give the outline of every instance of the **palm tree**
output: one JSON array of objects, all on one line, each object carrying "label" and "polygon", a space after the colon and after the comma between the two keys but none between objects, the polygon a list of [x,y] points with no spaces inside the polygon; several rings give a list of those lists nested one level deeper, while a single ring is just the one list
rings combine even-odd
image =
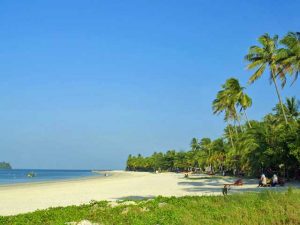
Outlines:
[{"label": "palm tree", "polygon": [[252,106],[252,99],[246,94],[242,92],[241,91],[238,103],[241,107],[241,110],[243,110],[246,120],[248,124],[249,128],[252,128],[251,124],[248,118],[246,111],[246,109]]},{"label": "palm tree", "polygon": [[232,148],[234,149],[232,150],[235,150],[235,146],[233,140],[233,136],[231,126],[229,123],[226,128],[224,130],[224,136],[228,139],[230,140]]},{"label": "palm tree", "polygon": [[219,114],[223,112],[225,112],[225,115],[224,120],[228,123],[231,119],[233,122],[238,121],[239,123],[239,119],[237,111],[235,107],[236,103],[235,95],[234,97],[233,95],[233,91],[231,91],[229,86],[232,85],[227,82],[229,81],[228,79],[224,85],[222,85],[222,90],[218,91],[216,99],[213,102],[213,113],[215,114]]},{"label": "palm tree", "polygon": [[[285,111],[287,115],[288,120],[291,121],[297,121],[297,120],[300,115],[299,109],[300,107],[300,101],[295,98],[297,97],[293,97],[289,98],[286,98],[286,101],[284,105]],[[274,110],[276,117],[277,115],[277,122],[280,121],[278,118],[282,118],[282,114],[281,109],[279,104],[275,104],[277,105],[273,108],[273,112]]]},{"label": "palm tree", "polygon": [[226,95],[228,108],[231,109],[234,120],[236,120],[238,123],[241,130],[242,132],[242,128],[240,122],[240,116],[236,109],[236,105],[238,104],[239,99],[239,95],[242,90],[242,89],[237,79],[233,78],[229,78],[229,80],[228,78],[223,86],[222,86],[224,90],[224,94]]},{"label": "palm tree", "polygon": [[193,152],[194,151],[195,151],[199,149],[199,144],[197,138],[193,138],[190,145]]},{"label": "palm tree", "polygon": [[[300,72],[300,32],[289,32],[280,42],[281,44],[285,46],[285,48],[280,49],[278,52],[278,61],[283,64],[284,68],[292,75],[294,76],[294,80],[293,83],[295,82]],[[285,83],[285,76],[283,76],[283,87]]]},{"label": "palm tree", "polygon": [[247,67],[248,70],[256,69],[255,73],[250,77],[249,82],[251,84],[263,75],[267,68],[269,69],[270,73],[270,78],[273,82],[276,90],[277,95],[286,124],[288,124],[286,116],[281,98],[277,84],[276,77],[279,72],[284,73],[281,67],[278,63],[277,50],[278,40],[278,36],[271,37],[267,33],[259,37],[258,41],[261,46],[251,46],[248,53],[245,58],[249,63]]},{"label": "palm tree", "polygon": [[213,105],[213,113],[218,115],[223,112],[225,113],[224,120],[229,125],[227,125],[229,133],[229,135],[232,147],[233,147],[234,150],[235,148],[233,140],[233,136],[230,123],[231,120],[235,120],[236,117],[235,112],[237,112],[233,109],[232,104],[228,104],[230,103],[228,96],[225,91],[226,90],[222,90],[217,93],[217,97],[216,98],[213,102],[212,107]]},{"label": "palm tree", "polygon": [[295,97],[291,97],[293,98],[286,98],[286,105],[287,111],[291,118],[293,118],[295,120],[297,119],[300,113],[299,114],[300,101],[297,101]]},{"label": "palm tree", "polygon": [[219,138],[212,141],[212,153],[210,157],[209,162],[213,163],[216,168],[221,169],[222,173],[224,169],[224,164],[225,160],[226,152],[223,139],[221,138]]},{"label": "palm tree", "polygon": [[210,170],[211,173],[212,171],[212,166],[210,158],[212,153],[212,142],[210,138],[202,138],[200,142],[200,148],[204,153],[205,151],[206,158],[206,162],[209,166]]},{"label": "palm tree", "polygon": [[[251,128],[251,125],[249,121],[247,116],[246,109],[250,107],[252,104],[252,100],[244,91],[245,88],[241,86],[238,80],[234,78],[229,78],[226,82],[224,86],[228,96],[232,99],[233,103],[241,107],[239,111],[243,111],[247,122],[249,127]],[[236,118],[239,120],[239,117]]]}]

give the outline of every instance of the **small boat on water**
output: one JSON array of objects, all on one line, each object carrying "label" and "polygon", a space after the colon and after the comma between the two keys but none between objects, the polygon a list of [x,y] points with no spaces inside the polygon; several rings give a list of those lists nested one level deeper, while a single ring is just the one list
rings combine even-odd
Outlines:
[{"label": "small boat on water", "polygon": [[27,175],[27,177],[35,177],[36,175],[37,174],[33,172],[29,172]]}]

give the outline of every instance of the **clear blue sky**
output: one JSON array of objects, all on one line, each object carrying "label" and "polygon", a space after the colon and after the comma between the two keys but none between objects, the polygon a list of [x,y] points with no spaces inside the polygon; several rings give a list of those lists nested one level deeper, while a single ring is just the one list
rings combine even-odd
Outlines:
[{"label": "clear blue sky", "polygon": [[[235,76],[245,85],[250,73],[246,71],[243,59],[249,46],[256,43],[257,37],[265,32],[282,35],[289,31],[300,31],[300,2],[296,0],[239,1],[169,0],[101,1],[91,0],[79,1],[43,0],[21,1],[1,0],[0,5],[0,160],[9,161],[16,168],[62,168],[75,169],[79,168],[120,169],[124,168],[127,155],[140,153],[148,155],[155,151],[164,151],[169,149],[186,150],[192,137],[216,137],[222,134],[224,126],[222,117],[212,116],[211,103],[223,82],[230,76]],[[249,111],[249,118],[254,119],[261,119],[264,114],[270,111],[276,102],[274,87],[270,85],[266,76],[246,90],[253,99],[253,106]],[[291,96],[299,94],[299,81],[292,87],[287,86],[282,92],[283,96]]]}]

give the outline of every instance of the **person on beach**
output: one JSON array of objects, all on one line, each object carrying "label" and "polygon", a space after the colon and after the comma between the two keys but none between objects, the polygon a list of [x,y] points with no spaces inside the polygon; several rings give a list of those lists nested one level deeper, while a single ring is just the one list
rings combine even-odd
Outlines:
[{"label": "person on beach", "polygon": [[230,185],[226,184],[224,184],[224,186],[222,190],[222,193],[224,196],[227,195],[229,190],[230,190]]},{"label": "person on beach", "polygon": [[260,179],[258,187],[262,187],[267,185],[267,179],[265,175],[263,174],[262,174]]},{"label": "person on beach", "polygon": [[278,178],[276,174],[274,174],[272,178],[272,185],[273,187],[277,185],[278,183]]}]

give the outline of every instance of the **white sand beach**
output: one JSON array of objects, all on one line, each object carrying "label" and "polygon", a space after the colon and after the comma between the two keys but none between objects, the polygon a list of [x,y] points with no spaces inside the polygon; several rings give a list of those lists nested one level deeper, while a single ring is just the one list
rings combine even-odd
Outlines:
[{"label": "white sand beach", "polygon": [[[88,203],[92,200],[105,200],[114,201],[126,199],[134,199],[149,198],[160,195],[165,196],[203,195],[218,195],[222,194],[221,190],[224,183],[230,183],[234,181],[234,178],[214,178],[202,179],[199,176],[188,179],[183,178],[183,174],[167,173],[157,174],[138,172],[111,171],[108,177],[97,177],[75,180],[38,183],[34,183],[0,186],[0,215],[12,215],[34,211],[38,209],[45,209],[51,207],[74,205],[78,205]],[[244,180],[245,185],[238,187],[234,187],[228,192],[232,193],[248,191],[259,191],[265,188],[257,188],[257,180]],[[284,189],[283,187],[276,187],[277,190]]]}]

